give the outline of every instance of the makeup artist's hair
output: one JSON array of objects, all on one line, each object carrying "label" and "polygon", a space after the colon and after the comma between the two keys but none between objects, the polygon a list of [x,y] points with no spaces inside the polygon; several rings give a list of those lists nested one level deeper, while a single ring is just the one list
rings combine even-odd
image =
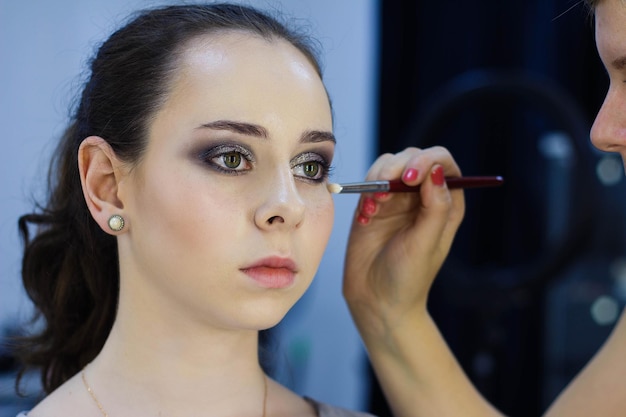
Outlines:
[{"label": "makeup artist's hair", "polygon": [[600,3],[601,0],[585,0],[585,4],[588,6],[590,10],[594,10],[596,6]]},{"label": "makeup artist's hair", "polygon": [[119,287],[119,270],[116,238],[103,232],[90,215],[82,191],[78,168],[78,148],[84,138],[95,135],[105,138],[120,159],[130,164],[138,163],[146,147],[148,124],[166,99],[184,47],[194,38],[226,31],[238,31],[269,40],[284,39],[306,56],[321,77],[321,70],[317,55],[317,43],[306,34],[289,27],[276,18],[249,7],[221,3],[208,5],[184,5],[163,7],[140,12],[113,34],[101,45],[90,63],[88,77],[67,128],[52,159],[48,176],[49,194],[44,205],[38,205],[34,212],[21,216],[18,225],[24,245],[22,269],[23,284],[36,309],[36,332],[23,336],[16,348],[23,365],[18,380],[17,387],[24,371],[31,368],[40,368],[44,391],[50,392],[78,372],[98,354],[107,338],[115,318]]}]

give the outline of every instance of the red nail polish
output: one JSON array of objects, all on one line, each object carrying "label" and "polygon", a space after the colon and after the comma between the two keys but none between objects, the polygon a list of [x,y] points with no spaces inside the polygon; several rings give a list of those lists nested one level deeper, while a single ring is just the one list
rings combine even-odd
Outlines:
[{"label": "red nail polish", "polygon": [[366,214],[366,215],[372,215],[376,212],[377,206],[376,202],[372,199],[372,198],[369,197],[365,198],[362,204],[362,212]]},{"label": "red nail polish", "polygon": [[367,217],[361,214],[360,213],[357,217],[357,221],[359,224],[366,225],[370,222],[370,218]]},{"label": "red nail polish", "polygon": [[438,186],[443,186],[445,182],[443,167],[439,165],[435,168],[433,170],[431,174],[431,178],[433,183]]},{"label": "red nail polish", "polygon": [[404,173],[402,177],[402,179],[406,182],[411,182],[417,179],[418,175],[418,170],[414,168],[408,168]]}]

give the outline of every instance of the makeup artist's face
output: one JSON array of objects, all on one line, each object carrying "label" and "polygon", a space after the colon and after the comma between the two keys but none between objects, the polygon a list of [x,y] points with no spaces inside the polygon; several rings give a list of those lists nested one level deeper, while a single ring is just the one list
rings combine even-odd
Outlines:
[{"label": "makeup artist's face", "polygon": [[174,312],[223,328],[265,328],[277,323],[311,283],[330,235],[333,218],[333,201],[326,187],[326,176],[334,151],[331,112],[323,84],[312,66],[298,50],[283,40],[267,41],[241,32],[196,39],[186,51],[168,99],[152,123],[145,157],[122,185],[125,212],[129,218],[129,231],[120,239],[122,274],[129,286],[141,286],[142,297]]},{"label": "makeup artist's face", "polygon": [[610,81],[610,86],[603,104],[592,127],[591,136],[593,144],[601,150],[620,153],[626,167],[626,4],[621,0],[602,0],[596,8],[596,41],[599,54],[608,73]]}]

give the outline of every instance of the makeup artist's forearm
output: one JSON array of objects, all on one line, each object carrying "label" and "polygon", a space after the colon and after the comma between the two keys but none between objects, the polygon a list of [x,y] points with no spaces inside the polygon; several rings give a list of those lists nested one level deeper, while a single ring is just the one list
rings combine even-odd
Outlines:
[{"label": "makeup artist's forearm", "polygon": [[396,417],[479,417],[504,416],[489,404],[473,386],[452,354],[442,336],[428,313],[424,312],[420,317],[415,317],[392,329],[383,337],[364,336],[371,361],[384,392]]},{"label": "makeup artist's forearm", "polygon": [[624,309],[620,318],[610,336],[601,348],[579,374],[559,396],[546,413],[544,417],[582,417],[593,416],[612,417],[623,416],[626,409],[626,397],[620,391],[624,385],[624,375],[626,375],[626,363],[623,359],[626,348],[626,309]]}]

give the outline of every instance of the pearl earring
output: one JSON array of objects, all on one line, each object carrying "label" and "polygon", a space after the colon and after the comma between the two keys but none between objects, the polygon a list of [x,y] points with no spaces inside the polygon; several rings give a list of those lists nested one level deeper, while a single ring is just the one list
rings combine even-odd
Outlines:
[{"label": "pearl earring", "polygon": [[116,214],[111,216],[108,221],[108,225],[111,230],[117,232],[121,231],[124,228],[125,222],[122,216]]}]

